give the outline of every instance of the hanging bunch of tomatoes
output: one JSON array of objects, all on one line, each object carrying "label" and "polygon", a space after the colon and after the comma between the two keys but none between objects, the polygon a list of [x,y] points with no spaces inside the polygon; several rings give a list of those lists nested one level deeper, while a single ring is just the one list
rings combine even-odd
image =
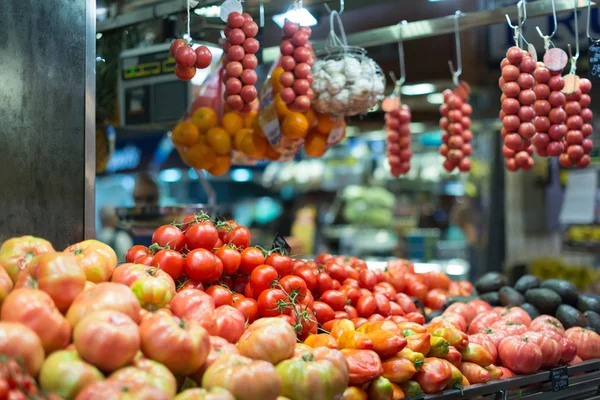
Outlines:
[{"label": "hanging bunch of tomatoes", "polygon": [[410,160],[412,156],[412,152],[410,147],[411,141],[410,133],[411,111],[407,104],[400,104],[400,98],[396,98],[388,97],[382,106],[386,112],[385,116],[387,141],[386,139],[386,152],[392,176],[398,177],[399,175],[408,173],[410,169]]},{"label": "hanging bunch of tomatoes", "polygon": [[591,123],[593,117],[593,113],[589,107],[591,102],[591,98],[589,94],[592,88],[592,84],[590,80],[584,78],[580,80],[579,88],[572,93],[566,94],[566,102],[564,108],[567,118],[567,126],[568,130],[564,138],[564,153],[560,155],[559,161],[562,167],[569,168],[575,166],[579,168],[584,168],[588,166],[591,160],[589,155],[593,148],[593,143],[590,137],[593,131]]},{"label": "hanging bunch of tomatoes", "polygon": [[199,46],[195,49],[184,39],[177,39],[170,45],[170,54],[176,61],[175,73],[178,78],[184,81],[188,81],[194,78],[197,69],[204,69],[209,67],[212,62],[212,54],[206,46]]},{"label": "hanging bunch of tomatoes", "polygon": [[473,140],[473,135],[470,129],[472,122],[470,117],[472,113],[472,106],[468,103],[470,92],[470,88],[465,82],[461,82],[454,90],[448,89],[444,91],[444,103],[440,107],[440,127],[443,131],[442,136],[442,144],[439,150],[440,154],[447,159],[442,163],[446,170],[451,173],[456,167],[462,172],[468,172],[471,168],[471,162],[468,157],[472,152],[472,145],[469,143]]}]

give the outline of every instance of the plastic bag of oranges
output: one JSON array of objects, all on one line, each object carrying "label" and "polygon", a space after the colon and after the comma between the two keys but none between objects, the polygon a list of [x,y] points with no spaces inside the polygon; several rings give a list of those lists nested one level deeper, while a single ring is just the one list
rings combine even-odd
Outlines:
[{"label": "plastic bag of oranges", "polygon": [[234,149],[236,134],[251,126],[257,114],[258,104],[255,105],[255,109],[245,114],[227,110],[224,105],[223,96],[222,67],[217,67],[207,79],[200,89],[199,94],[185,118],[175,126],[171,134],[171,138],[183,161],[192,168],[206,170],[212,175],[222,175],[228,171],[232,163],[247,165],[256,163],[256,159],[250,159]]},{"label": "plastic bag of oranges", "polygon": [[345,123],[343,117],[334,117],[318,113],[311,109],[304,113],[292,111],[282,99],[280,93],[283,88],[279,78],[284,71],[277,61],[271,69],[266,83],[262,89],[260,99],[261,107],[259,112],[258,121],[264,135],[273,149],[283,155],[280,160],[292,158],[303,146],[308,156],[321,157],[329,147],[341,141],[345,136]]}]

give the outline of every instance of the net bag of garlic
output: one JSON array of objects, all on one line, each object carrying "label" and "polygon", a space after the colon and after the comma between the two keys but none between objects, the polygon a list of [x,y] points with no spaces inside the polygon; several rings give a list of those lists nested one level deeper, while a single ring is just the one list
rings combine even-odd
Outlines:
[{"label": "net bag of garlic", "polygon": [[[330,31],[325,49],[316,53],[318,58],[313,67],[313,79],[312,88],[314,92],[313,108],[321,114],[351,116],[365,113],[384,98],[385,78],[379,65],[372,59],[366,56],[366,49],[348,46],[343,26],[339,14],[333,10],[330,15]],[[335,20],[339,24],[340,37],[335,31]]]}]

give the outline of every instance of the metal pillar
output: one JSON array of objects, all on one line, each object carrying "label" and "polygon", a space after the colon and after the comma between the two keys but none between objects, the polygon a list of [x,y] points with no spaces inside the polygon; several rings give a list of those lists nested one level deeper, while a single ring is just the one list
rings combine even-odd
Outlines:
[{"label": "metal pillar", "polygon": [[12,236],[31,234],[49,239],[58,250],[76,241],[94,237],[95,157],[95,0],[2,0],[0,6],[0,243]]}]

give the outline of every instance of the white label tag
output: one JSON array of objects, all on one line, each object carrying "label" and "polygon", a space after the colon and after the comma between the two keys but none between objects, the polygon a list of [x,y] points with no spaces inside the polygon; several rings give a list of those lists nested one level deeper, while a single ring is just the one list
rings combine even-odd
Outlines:
[{"label": "white label tag", "polygon": [[221,5],[220,16],[220,17],[222,21],[227,22],[229,14],[233,12],[243,13],[243,8],[241,2],[241,0],[227,0]]}]

